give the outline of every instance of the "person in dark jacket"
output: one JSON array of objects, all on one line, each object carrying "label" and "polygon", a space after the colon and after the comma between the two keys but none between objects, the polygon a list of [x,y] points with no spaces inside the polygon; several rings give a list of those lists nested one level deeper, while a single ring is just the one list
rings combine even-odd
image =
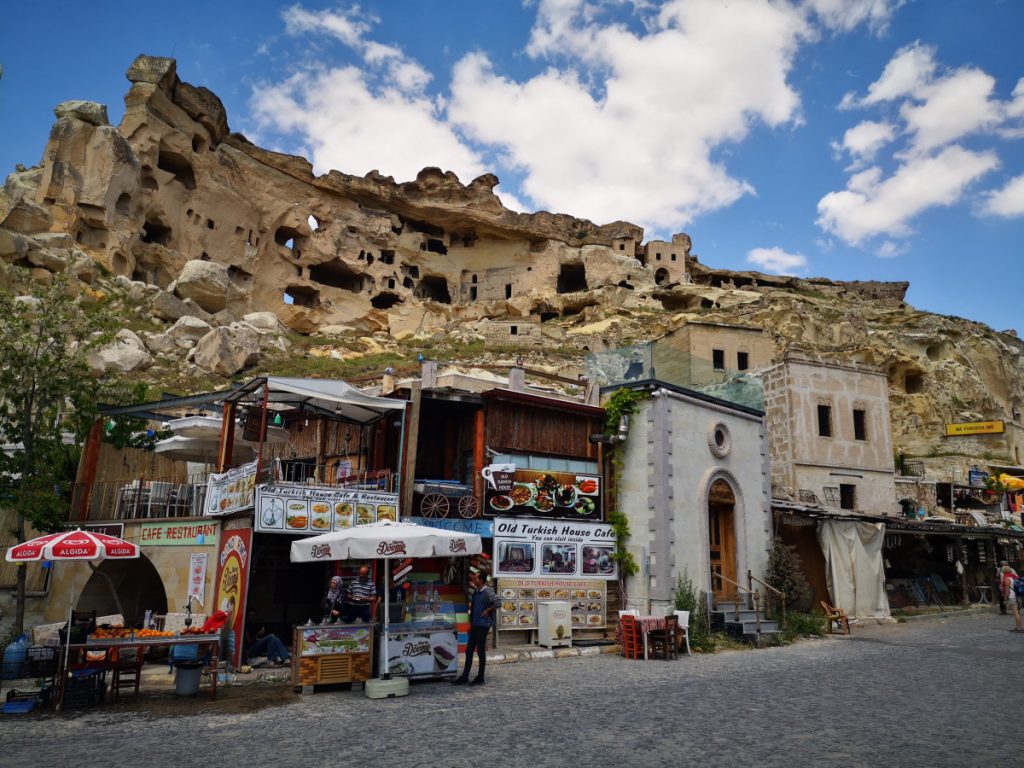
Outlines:
[{"label": "person in dark jacket", "polygon": [[[486,653],[487,638],[494,623],[494,616],[500,601],[493,589],[486,585],[482,576],[477,572],[471,572],[469,577],[470,585],[474,590],[470,606],[470,633],[466,648],[464,667],[460,676],[453,680],[453,684],[483,685],[485,681]],[[476,676],[470,683],[469,679],[474,651],[478,654],[479,668]]]}]

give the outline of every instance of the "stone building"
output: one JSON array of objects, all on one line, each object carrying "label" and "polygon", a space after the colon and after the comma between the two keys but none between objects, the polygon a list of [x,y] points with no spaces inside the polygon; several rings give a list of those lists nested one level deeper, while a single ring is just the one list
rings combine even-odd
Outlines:
[{"label": "stone building", "polygon": [[770,337],[760,328],[727,323],[689,322],[676,330],[652,342],[652,363],[658,379],[689,387],[699,387],[724,381],[734,374],[765,366],[772,361],[774,346]]},{"label": "stone building", "polygon": [[627,388],[650,393],[629,421],[627,438],[620,448],[622,470],[615,489],[617,508],[628,516],[631,531],[628,546],[642,570],[626,584],[630,606],[659,613],[670,606],[677,578],[686,571],[697,590],[712,592],[719,598],[736,597],[733,585],[712,577],[712,572],[745,585],[747,570],[762,579],[766,571],[770,539],[768,444],[761,412],[668,384],[652,380],[627,384]]},{"label": "stone building", "polygon": [[845,510],[882,515],[898,515],[889,410],[887,378],[884,372],[865,367],[787,358],[763,371],[766,422],[771,458],[773,495]]}]

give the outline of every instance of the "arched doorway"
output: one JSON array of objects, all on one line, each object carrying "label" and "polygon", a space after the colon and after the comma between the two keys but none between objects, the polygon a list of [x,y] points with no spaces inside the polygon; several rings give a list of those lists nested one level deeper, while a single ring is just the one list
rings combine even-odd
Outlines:
[{"label": "arched doorway", "polygon": [[655,279],[656,285],[662,286],[667,284],[670,280],[670,275],[668,270],[664,268],[661,268],[655,271]]},{"label": "arched doorway", "polygon": [[709,559],[711,575],[711,587],[716,600],[735,600],[737,595],[735,586],[717,577],[721,576],[732,581],[737,581],[735,519],[735,494],[729,483],[720,478],[712,483],[708,493],[709,549]]},{"label": "arched doorway", "polygon": [[117,612],[116,603],[111,592],[111,583],[116,591],[123,609],[126,625],[140,626],[146,610],[152,610],[154,614],[167,614],[167,599],[162,579],[150,560],[143,555],[136,559],[116,560],[104,560],[91,575],[78,599],[76,609],[82,611],[96,610],[98,615],[109,615]]}]

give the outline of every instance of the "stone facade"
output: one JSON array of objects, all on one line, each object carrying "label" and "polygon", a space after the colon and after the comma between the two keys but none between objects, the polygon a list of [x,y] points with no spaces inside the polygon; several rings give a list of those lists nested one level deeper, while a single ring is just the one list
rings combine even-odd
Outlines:
[{"label": "stone facade", "polygon": [[766,419],[771,455],[773,496],[795,498],[807,502],[877,514],[897,514],[893,450],[890,428],[887,379],[883,372],[865,367],[788,359],[763,371]]},{"label": "stone facade", "polygon": [[687,322],[678,329],[652,342],[652,361],[656,379],[687,387],[699,387],[724,381],[735,373],[762,367],[772,362],[774,346],[770,337],[759,328],[723,323]]},{"label": "stone facade", "polygon": [[762,579],[766,570],[770,539],[768,444],[760,413],[673,387],[656,385],[650,400],[644,401],[630,420],[628,438],[622,446],[622,468],[616,505],[628,516],[631,530],[628,547],[642,569],[627,585],[631,607],[647,608],[649,600],[656,614],[669,607],[677,577],[686,571],[697,590],[712,591],[709,546],[709,494],[716,481],[725,481],[735,497],[734,528],[736,578],[743,583],[748,569]]}]

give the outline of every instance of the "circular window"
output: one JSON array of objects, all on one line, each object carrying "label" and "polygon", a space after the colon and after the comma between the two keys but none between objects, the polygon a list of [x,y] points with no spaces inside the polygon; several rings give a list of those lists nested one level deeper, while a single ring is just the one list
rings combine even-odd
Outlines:
[{"label": "circular window", "polygon": [[707,432],[707,441],[712,454],[719,458],[723,458],[730,452],[731,446],[731,436],[728,428],[724,423],[718,422],[711,425]]}]

